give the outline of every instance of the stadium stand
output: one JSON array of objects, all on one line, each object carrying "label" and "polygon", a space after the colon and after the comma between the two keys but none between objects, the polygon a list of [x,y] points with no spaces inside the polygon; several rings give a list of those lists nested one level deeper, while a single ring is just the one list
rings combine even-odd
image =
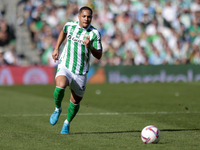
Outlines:
[{"label": "stadium stand", "polygon": [[21,60],[21,65],[32,65],[36,64],[54,66],[57,64],[52,63],[51,54],[55,45],[59,32],[67,21],[73,20],[77,20],[78,10],[81,6],[86,5],[91,7],[94,11],[93,20],[92,24],[100,30],[102,37],[102,41],[104,54],[102,60],[91,59],[91,64],[108,65],[114,66],[119,65],[162,65],[195,64],[200,64],[200,53],[199,49],[200,43],[200,0],[172,0],[150,0],[71,0],[67,1],[57,0],[24,0],[8,2],[4,0],[0,0],[2,4],[6,5],[7,11],[1,8],[1,12],[6,12],[5,14],[0,16],[4,16],[9,24],[14,27],[15,31],[16,51]]}]

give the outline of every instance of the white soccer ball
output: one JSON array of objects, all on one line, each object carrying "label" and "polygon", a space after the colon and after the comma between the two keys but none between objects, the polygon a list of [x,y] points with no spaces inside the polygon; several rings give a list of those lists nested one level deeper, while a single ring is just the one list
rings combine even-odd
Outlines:
[{"label": "white soccer ball", "polygon": [[150,126],[147,126],[144,128],[143,129],[141,132],[141,137],[142,141],[146,144],[152,143],[155,144],[159,142],[161,136],[160,132],[158,128],[152,125],[148,125]]}]

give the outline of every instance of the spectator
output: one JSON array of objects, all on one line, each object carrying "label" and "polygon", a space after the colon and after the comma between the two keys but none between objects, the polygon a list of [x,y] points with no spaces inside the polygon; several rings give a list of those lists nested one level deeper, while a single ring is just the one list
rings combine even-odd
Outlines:
[{"label": "spectator", "polygon": [[200,63],[200,51],[198,46],[196,45],[194,45],[193,49],[194,47],[194,50],[191,54],[191,56],[190,60],[192,64],[199,65]]},{"label": "spectator", "polygon": [[171,23],[176,19],[176,14],[177,16],[176,11],[177,13],[176,8],[173,7],[171,1],[167,1],[169,2],[166,2],[165,6],[162,11],[162,16],[164,20],[164,25],[167,27],[171,27]]},{"label": "spectator", "polygon": [[8,45],[11,40],[15,39],[15,37],[13,29],[7,24],[5,20],[0,20],[0,46],[4,46]]},{"label": "spectator", "polygon": [[190,41],[192,41],[193,42],[196,36],[200,35],[200,27],[198,23],[198,21],[196,18],[192,20],[192,24],[189,29]]},{"label": "spectator", "polygon": [[7,65],[14,65],[18,66],[21,65],[21,61],[20,57],[16,54],[15,45],[16,44],[12,41],[13,42],[10,42],[9,46],[9,50],[4,53],[4,57],[5,61],[9,64]]},{"label": "spectator", "polygon": [[197,13],[196,12],[200,11],[200,0],[194,0],[191,4],[190,9],[193,14]]},{"label": "spectator", "polygon": [[153,51],[149,57],[149,64],[154,65],[162,65],[164,63],[164,59],[161,54],[161,52],[159,52],[155,46],[154,47],[152,43],[151,46]]},{"label": "spectator", "polygon": [[7,62],[4,58],[4,52],[2,48],[0,48],[0,66],[4,66],[9,64]]},{"label": "spectator", "polygon": [[175,62],[173,58],[173,54],[171,50],[172,49],[166,48],[166,54],[164,59],[163,64],[167,64],[171,65],[175,64]]},{"label": "spectator", "polygon": [[123,65],[126,66],[132,66],[134,63],[134,58],[133,53],[129,50],[127,50],[125,54],[124,60],[123,61]]},{"label": "spectator", "polygon": [[49,13],[49,14],[46,19],[46,23],[49,25],[53,28],[57,25],[58,25],[59,21],[59,19],[56,13],[56,9],[54,8],[52,8]]},{"label": "spectator", "polygon": [[189,29],[191,25],[191,19],[190,10],[186,8],[185,7],[182,11],[182,13],[180,15],[180,22],[183,24],[186,29]]}]

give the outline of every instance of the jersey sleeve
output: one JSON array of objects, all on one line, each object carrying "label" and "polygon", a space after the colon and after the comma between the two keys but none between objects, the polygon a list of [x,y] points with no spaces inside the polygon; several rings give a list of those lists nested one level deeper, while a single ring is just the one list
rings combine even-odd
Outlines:
[{"label": "jersey sleeve", "polygon": [[69,22],[68,22],[64,25],[63,29],[64,33],[67,33],[69,25]]},{"label": "jersey sleeve", "polygon": [[94,35],[95,35],[94,38],[93,43],[92,44],[94,48],[98,50],[99,49],[103,50],[102,49],[101,36],[101,35],[99,31],[96,31]]}]

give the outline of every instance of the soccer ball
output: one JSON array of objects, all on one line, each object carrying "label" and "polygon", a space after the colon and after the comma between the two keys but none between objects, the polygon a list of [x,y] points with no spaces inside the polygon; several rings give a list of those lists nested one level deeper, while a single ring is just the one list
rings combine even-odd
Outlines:
[{"label": "soccer ball", "polygon": [[144,128],[143,129],[141,132],[141,137],[142,141],[146,144],[152,143],[155,144],[159,142],[161,136],[160,132],[158,128],[152,125],[148,125],[150,126],[147,126]]}]

